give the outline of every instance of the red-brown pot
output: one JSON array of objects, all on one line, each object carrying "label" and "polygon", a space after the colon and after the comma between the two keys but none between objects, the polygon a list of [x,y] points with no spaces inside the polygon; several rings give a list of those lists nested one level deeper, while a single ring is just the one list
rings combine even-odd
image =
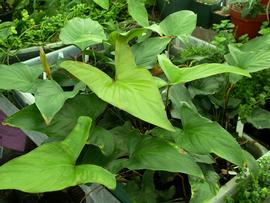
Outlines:
[{"label": "red-brown pot", "polygon": [[269,0],[261,0],[261,4],[266,6]]},{"label": "red-brown pot", "polygon": [[267,21],[267,16],[266,14],[262,14],[258,15],[257,16],[256,18],[248,17],[248,16],[243,18],[241,17],[241,13],[232,7],[230,7],[230,14],[232,23],[235,25],[234,31],[236,40],[237,39],[243,35],[248,34],[249,38],[253,38],[257,36],[261,26],[262,22]]}]

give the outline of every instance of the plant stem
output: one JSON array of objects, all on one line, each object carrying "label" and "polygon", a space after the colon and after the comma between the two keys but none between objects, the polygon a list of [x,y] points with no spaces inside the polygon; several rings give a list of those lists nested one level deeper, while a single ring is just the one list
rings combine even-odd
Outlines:
[{"label": "plant stem", "polygon": [[165,105],[166,111],[168,109],[169,97],[169,91],[171,87],[171,85],[168,85],[166,89],[166,98]]},{"label": "plant stem", "polygon": [[85,54],[83,50],[82,52],[82,62],[86,63],[85,62]]},{"label": "plant stem", "polygon": [[234,87],[234,85],[233,84],[229,84],[229,87],[226,89],[224,97],[224,101],[223,116],[223,124],[225,129],[227,130],[228,126],[227,111],[227,109],[229,101],[229,96],[231,92]]}]

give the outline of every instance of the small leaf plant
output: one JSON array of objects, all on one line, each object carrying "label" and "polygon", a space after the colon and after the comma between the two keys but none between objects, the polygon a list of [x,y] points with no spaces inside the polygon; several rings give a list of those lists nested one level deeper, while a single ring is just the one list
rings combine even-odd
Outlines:
[{"label": "small leaf plant", "polygon": [[270,179],[269,175],[270,165],[270,160],[269,156],[265,156],[258,161],[259,162],[257,171],[254,173],[249,174],[245,170],[240,172],[237,178],[237,184],[238,190],[236,194],[231,197],[227,196],[226,198],[226,202],[229,203],[248,202],[246,203],[259,202],[265,202],[269,201],[270,195],[270,190],[269,192],[270,184]]}]

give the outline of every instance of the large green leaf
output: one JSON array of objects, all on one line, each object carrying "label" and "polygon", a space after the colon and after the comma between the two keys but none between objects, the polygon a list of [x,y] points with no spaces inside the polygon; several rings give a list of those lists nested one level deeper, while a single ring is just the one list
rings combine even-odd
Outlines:
[{"label": "large green leaf", "polygon": [[159,26],[163,32],[164,35],[171,36],[176,36],[180,37],[184,35],[191,35],[191,34],[196,27],[196,22],[197,16],[191,11],[187,10],[183,10],[171,14],[164,19],[159,25]]},{"label": "large green leaf", "polygon": [[100,6],[105,9],[108,9],[109,7],[109,0],[93,0],[94,2]]},{"label": "large green leaf", "polygon": [[54,117],[49,125],[46,125],[40,113],[35,104],[27,106],[18,112],[10,116],[5,120],[5,124],[16,127],[26,130],[36,131],[41,132],[49,136],[59,137],[61,136],[63,137],[70,133],[76,124],[77,120],[80,116],[87,116],[91,117],[94,121],[105,109],[107,105],[93,94],[89,95],[78,95],[71,99],[67,100],[62,108]]},{"label": "large green leaf", "polygon": [[269,50],[270,48],[270,36],[268,33],[268,35],[257,37],[253,39],[252,39],[245,43],[240,47],[241,51],[245,51],[243,52],[250,51],[256,51]]},{"label": "large green leaf", "polygon": [[253,110],[250,116],[247,117],[247,122],[251,123],[252,125],[258,129],[270,128],[270,112],[264,109],[258,108],[257,108]]},{"label": "large green leaf", "polygon": [[91,20],[90,18],[86,19],[85,19],[77,17],[68,21],[62,29],[59,37],[61,41],[66,44],[73,44],[77,46],[82,50],[84,50],[88,47],[92,45],[100,43],[107,38],[105,34],[102,26],[96,21]]},{"label": "large green leaf", "polygon": [[171,39],[170,38],[166,38],[154,37],[155,38],[150,38],[140,43],[138,43],[133,46],[132,47],[132,51],[135,57],[136,63],[138,66],[143,67],[151,66],[157,62],[157,55],[161,53],[166,47],[168,43],[169,43]]},{"label": "large green leaf", "polygon": [[172,126],[168,120],[166,115],[165,108],[155,81],[150,73],[146,69],[140,68],[136,68],[136,64],[130,48],[124,40],[121,39],[116,41],[116,50],[115,65],[116,71],[115,80],[97,68],[87,64],[71,61],[66,61],[59,65],[68,71],[86,84],[99,98],[141,119],[145,121],[169,130],[173,130]]},{"label": "large green leaf", "polygon": [[140,25],[144,27],[147,27],[149,24],[148,19],[148,15],[147,11],[145,7],[145,1],[147,0],[127,0],[128,4],[128,11],[129,13],[136,22]]},{"label": "large green leaf", "polygon": [[38,83],[37,87],[37,91],[35,93],[35,101],[36,105],[40,111],[42,116],[44,119],[46,124],[48,125],[51,121],[57,112],[61,109],[64,104],[64,102],[68,99],[73,97],[76,96],[81,89],[85,88],[85,84],[81,82],[76,85],[75,86],[73,91],[65,92],[63,90],[59,84],[52,80],[42,80]]},{"label": "large green leaf", "polygon": [[171,143],[167,142],[162,139],[155,137],[146,137],[140,141],[136,146],[134,152],[130,156],[128,166],[128,168],[134,170],[141,169],[158,170],[162,170],[172,172],[182,172],[184,173],[202,177],[203,176],[202,172],[200,168],[194,160],[188,155],[183,152],[181,154],[181,149]]},{"label": "large green leaf", "polygon": [[231,65],[240,67],[251,73],[254,72],[260,71],[265,69],[270,68],[270,59],[269,54],[270,56],[270,50],[266,50],[248,51],[242,51],[239,49],[233,46],[229,46],[229,49],[230,53],[225,56],[227,63]]},{"label": "large green leaf", "polygon": [[75,185],[87,183],[99,183],[113,189],[116,185],[116,181],[114,175],[99,166],[91,165],[75,165],[77,159],[88,138],[91,123],[91,119],[88,117],[80,117],[77,124],[73,130],[64,141],[44,144],[25,155],[21,156],[10,161],[0,167],[0,189],[15,189],[31,193],[36,193],[60,190]]},{"label": "large green leaf", "polygon": [[199,113],[195,112],[187,105],[183,104],[180,110],[181,114],[181,118],[183,126],[184,132],[184,136],[181,136],[181,146],[188,151],[199,154],[205,154],[214,153],[223,158],[233,163],[238,165],[242,165],[245,161],[240,145],[237,142],[230,134],[217,123],[210,120],[199,115]]},{"label": "large green leaf", "polygon": [[161,67],[168,79],[172,85],[176,84],[189,82],[198,79],[203,78],[214,75],[224,73],[233,73],[250,77],[250,74],[246,71],[240,68],[224,64],[213,63],[209,64],[203,64],[187,68],[180,68],[172,63],[165,55],[159,55],[158,58],[159,63]]},{"label": "large green leaf", "polygon": [[9,90],[13,90],[11,89],[18,90],[24,92],[34,92],[36,87],[36,82],[39,76],[42,72],[42,68],[34,67],[30,67],[24,64],[21,63],[17,63],[12,65],[7,65],[1,64],[0,67],[0,89]]},{"label": "large green leaf", "polygon": [[182,11],[175,12],[166,17],[159,25],[157,24],[153,24],[150,26],[146,27],[146,28],[158,33],[159,35],[174,36],[180,37],[184,36],[191,35],[193,31],[196,27],[196,22],[197,16],[191,11],[186,10],[182,10]]}]

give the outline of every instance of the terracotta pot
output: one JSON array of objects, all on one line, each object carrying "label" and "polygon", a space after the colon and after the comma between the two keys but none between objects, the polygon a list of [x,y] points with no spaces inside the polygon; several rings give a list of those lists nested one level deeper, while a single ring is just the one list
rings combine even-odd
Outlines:
[{"label": "terracotta pot", "polygon": [[230,7],[230,14],[232,23],[235,25],[234,31],[235,35],[236,40],[237,39],[241,36],[245,34],[248,34],[249,38],[253,38],[257,36],[261,26],[262,22],[267,21],[267,16],[266,14],[262,14],[258,15],[257,16],[256,18],[248,17],[248,16],[243,18],[241,17],[241,13],[232,7]]},{"label": "terracotta pot", "polygon": [[261,4],[266,6],[269,0],[261,0]]}]

